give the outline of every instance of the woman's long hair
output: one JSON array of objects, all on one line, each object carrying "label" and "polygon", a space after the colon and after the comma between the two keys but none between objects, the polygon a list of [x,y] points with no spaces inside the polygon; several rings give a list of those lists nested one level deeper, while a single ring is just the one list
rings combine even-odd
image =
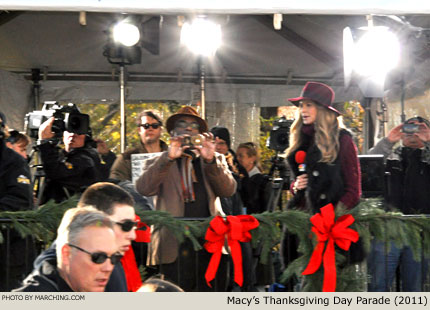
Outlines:
[{"label": "woman's long hair", "polygon": [[[317,108],[317,115],[314,123],[315,135],[315,143],[322,155],[320,162],[331,163],[336,159],[339,151],[339,141],[340,125],[336,113],[331,111],[324,107],[316,103],[314,103]],[[303,122],[301,116],[299,115],[291,126],[290,135],[290,146],[287,150],[287,156],[299,148],[303,141],[302,142],[303,137],[301,133]]]}]

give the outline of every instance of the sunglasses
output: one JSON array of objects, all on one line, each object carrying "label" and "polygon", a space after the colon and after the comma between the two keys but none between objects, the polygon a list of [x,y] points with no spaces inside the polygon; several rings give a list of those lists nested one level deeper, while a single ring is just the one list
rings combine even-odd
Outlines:
[{"label": "sunglasses", "polygon": [[114,223],[120,226],[122,231],[124,232],[128,232],[132,230],[133,228],[137,228],[138,224],[139,223],[134,221],[128,220],[123,221],[125,222],[116,222]]},{"label": "sunglasses", "polygon": [[179,121],[175,122],[175,126],[176,128],[180,128],[184,129],[190,127],[193,129],[199,129],[200,127],[200,125],[196,122],[192,122],[190,123],[183,120],[177,120]]},{"label": "sunglasses", "polygon": [[151,123],[153,124],[147,123],[143,124],[140,124],[139,126],[144,128],[145,129],[149,129],[151,127],[154,129],[156,129],[162,126],[160,125],[162,124],[156,123]]},{"label": "sunglasses", "polygon": [[120,261],[122,257],[123,256],[117,253],[110,256],[109,256],[104,252],[96,252],[92,253],[72,244],[68,244],[69,246],[85,253],[91,256],[91,261],[96,264],[100,264],[104,263],[107,259],[110,259],[112,265],[115,265],[120,262]]}]

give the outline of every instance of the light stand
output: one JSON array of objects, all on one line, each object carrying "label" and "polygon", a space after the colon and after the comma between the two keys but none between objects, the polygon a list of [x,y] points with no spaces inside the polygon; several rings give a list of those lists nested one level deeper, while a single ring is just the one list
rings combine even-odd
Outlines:
[{"label": "light stand", "polygon": [[121,153],[125,153],[126,139],[126,127],[125,106],[125,72],[124,74],[125,68],[124,63],[120,63],[119,65],[120,71],[119,77],[120,93],[120,149]]},{"label": "light stand", "polygon": [[[125,103],[125,65],[141,64],[141,50],[138,44],[139,42],[139,37],[135,38],[131,41],[120,43],[120,38],[116,39],[114,37],[114,31],[117,36],[113,26],[109,33],[108,43],[104,48],[103,56],[107,57],[109,63],[119,65],[119,77],[120,99],[120,150],[122,154],[125,150],[126,144],[126,126]],[[128,32],[132,29],[130,25],[123,23],[122,27],[125,25]],[[135,34],[139,36],[139,31],[136,26]],[[131,39],[130,37],[125,39]]]},{"label": "light stand", "polygon": [[205,93],[205,67],[203,63],[202,57],[200,56],[198,61],[199,67],[199,73],[200,79],[199,77],[200,85],[200,92],[201,110],[201,117],[204,119],[206,119],[206,112]]}]

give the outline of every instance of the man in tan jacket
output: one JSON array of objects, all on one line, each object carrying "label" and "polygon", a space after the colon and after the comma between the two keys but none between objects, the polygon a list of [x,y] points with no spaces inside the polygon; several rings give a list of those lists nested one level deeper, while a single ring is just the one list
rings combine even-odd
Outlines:
[{"label": "man in tan jacket", "polygon": [[[207,124],[192,107],[185,106],[167,120],[166,125],[168,131],[172,137],[169,149],[158,156],[147,160],[144,165],[142,174],[136,183],[136,190],[143,195],[149,196],[156,195],[156,210],[165,211],[176,217],[197,218],[203,218],[223,214],[220,202],[218,197],[228,197],[234,194],[236,190],[236,183],[227,166],[224,156],[215,152],[215,146],[212,134],[208,133],[208,128]],[[204,249],[197,253],[198,259],[192,249],[192,245],[186,243],[182,244],[179,251],[178,244],[173,235],[164,228],[159,231],[154,231],[151,238],[151,245],[148,256],[148,265],[160,265],[160,271],[187,291],[206,291],[210,290],[204,279],[204,274],[211,256]],[[222,283],[218,283],[212,286],[217,290],[225,290],[224,283],[221,279]],[[197,145],[192,145],[187,142],[194,137],[198,137]],[[198,260],[198,281],[194,274]],[[227,265],[220,263],[221,269]],[[218,275],[223,274],[219,268]],[[178,251],[182,254],[178,258]]]}]

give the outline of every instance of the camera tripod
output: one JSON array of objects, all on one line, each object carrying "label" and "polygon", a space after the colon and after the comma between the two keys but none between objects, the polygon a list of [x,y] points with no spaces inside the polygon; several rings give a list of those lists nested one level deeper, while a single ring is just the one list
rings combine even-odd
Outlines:
[{"label": "camera tripod", "polygon": [[271,179],[271,190],[266,210],[270,212],[274,211],[277,205],[279,205],[282,211],[282,203],[281,194],[283,190],[289,187],[289,180],[288,182],[289,175],[287,167],[285,163],[285,159],[281,157],[276,153],[271,159],[272,165],[268,174]]},{"label": "camera tripod", "polygon": [[31,163],[34,157],[35,157],[35,163],[30,165],[31,170],[35,169],[33,174],[32,172],[32,182],[35,195],[37,199],[37,201],[34,207],[36,208],[39,206],[39,202],[41,201],[45,186],[46,176],[44,171],[42,162],[40,154],[37,148],[37,146],[33,146],[33,148],[29,156],[29,163]]}]

